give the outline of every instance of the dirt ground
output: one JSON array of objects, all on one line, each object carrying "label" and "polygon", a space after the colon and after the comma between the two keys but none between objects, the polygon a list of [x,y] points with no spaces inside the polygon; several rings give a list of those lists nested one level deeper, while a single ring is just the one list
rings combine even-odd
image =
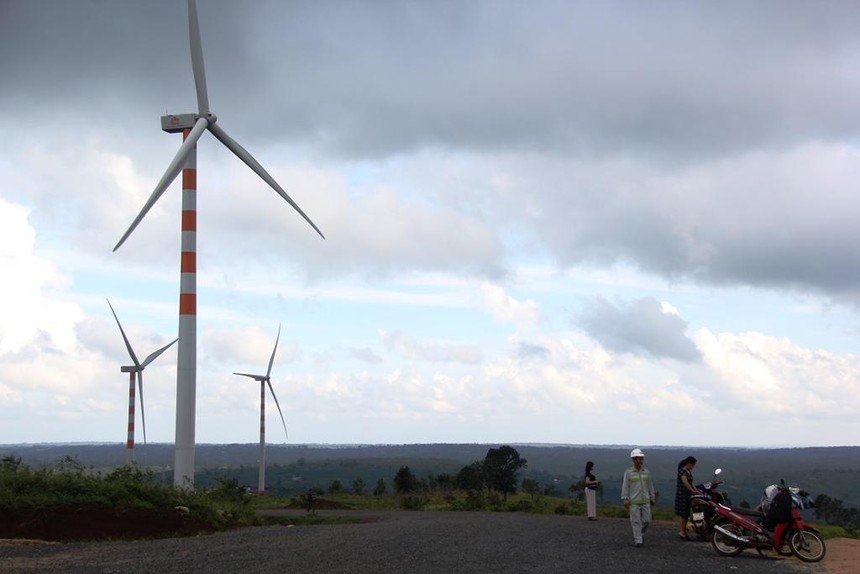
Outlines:
[{"label": "dirt ground", "polygon": [[822,563],[829,574],[854,574],[860,571],[860,540],[856,539],[839,538],[835,539],[830,539],[826,541],[827,553]]},{"label": "dirt ground", "polygon": [[73,541],[127,540],[186,536],[213,531],[211,527],[190,517],[183,509],[156,510],[104,508],[83,508],[72,506],[64,506],[40,511],[0,513],[0,539],[18,539],[67,542]]}]

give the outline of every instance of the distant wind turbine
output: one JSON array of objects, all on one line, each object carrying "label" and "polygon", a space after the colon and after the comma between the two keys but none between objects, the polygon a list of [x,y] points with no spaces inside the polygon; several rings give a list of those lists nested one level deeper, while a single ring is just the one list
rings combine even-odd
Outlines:
[{"label": "distant wind turbine", "polygon": [[280,326],[279,324],[278,333],[273,351],[268,364],[268,368],[265,375],[260,375],[244,373],[234,373],[234,374],[251,378],[260,382],[260,431],[258,489],[260,493],[265,492],[266,445],[265,438],[265,389],[267,384],[278,409],[285,433],[285,437],[288,437],[285,421],[277,398],[273,389],[270,378],[274,359],[277,349],[280,333]]},{"label": "distant wind turbine", "polygon": [[141,408],[141,414],[144,440],[146,444],[146,433],[143,388],[143,372],[146,367],[178,340],[176,339],[152,353],[142,362],[139,361],[109,300],[107,301],[118,326],[133,364],[121,367],[121,372],[129,372],[129,393],[127,439],[127,464],[134,463],[135,431],[135,377],[137,379]]},{"label": "distant wind turbine", "polygon": [[196,90],[198,110],[196,114],[167,115],[161,118],[162,129],[169,133],[182,133],[184,141],[151,195],[138,215],[113,249],[114,252],[123,244],[181,171],[182,175],[181,262],[180,279],[177,374],[176,427],[174,485],[183,488],[193,488],[196,403],[196,343],[197,339],[196,304],[197,195],[196,190],[196,145],[204,131],[208,131],[247,165],[306,220],[319,235],[324,238],[321,231],[249,152],[233,139],[216,123],[217,117],[209,108],[201,41],[195,0],[188,0],[189,28],[192,67]]}]

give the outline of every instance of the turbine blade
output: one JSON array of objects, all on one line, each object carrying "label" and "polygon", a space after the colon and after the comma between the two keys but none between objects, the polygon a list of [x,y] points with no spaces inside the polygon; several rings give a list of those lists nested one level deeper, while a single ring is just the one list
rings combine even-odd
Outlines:
[{"label": "turbine blade", "polygon": [[135,366],[139,367],[140,364],[121,325],[115,312],[109,300],[107,300],[110,308],[119,328],[129,354]]},{"label": "turbine blade", "polygon": [[268,366],[266,377],[270,377],[277,348],[280,334],[281,327],[279,323],[279,328],[272,354],[269,361]]},{"label": "turbine blade", "polygon": [[180,147],[152,194],[145,204],[141,211],[121,238],[113,249],[114,253],[119,248],[132,233],[180,172],[183,168],[186,161],[196,143],[199,139],[209,123],[207,119],[200,117],[197,121],[188,136]]},{"label": "turbine blade", "polygon": [[198,106],[198,114],[203,115],[210,113],[208,98],[200,32],[197,13],[196,0],[188,0],[189,26],[189,33],[191,53],[192,66],[197,96]]},{"label": "turbine blade", "polygon": [[137,372],[138,388],[140,400],[140,405],[142,424],[144,440],[145,445],[147,441],[146,436],[145,413],[144,407],[143,384],[143,371],[141,370]]},{"label": "turbine blade", "polygon": [[265,378],[265,376],[261,375],[250,374],[246,373],[242,373],[234,372],[235,375],[243,376],[252,378],[253,379],[259,381],[263,381]]},{"label": "turbine blade", "polygon": [[283,414],[277,398],[274,391],[270,380],[267,380],[268,386],[271,393],[274,399],[281,418],[283,427],[285,432],[285,436],[288,440],[288,435]]},{"label": "turbine blade", "polygon": [[141,364],[141,369],[147,366],[171,346],[178,341],[178,337],[171,342],[154,352],[149,355]]},{"label": "turbine blade", "polygon": [[227,134],[216,122],[207,127],[211,133],[256,173],[286,201],[302,216],[323,239],[326,237],[303,211],[289,196],[266,170],[257,161],[249,152]]}]

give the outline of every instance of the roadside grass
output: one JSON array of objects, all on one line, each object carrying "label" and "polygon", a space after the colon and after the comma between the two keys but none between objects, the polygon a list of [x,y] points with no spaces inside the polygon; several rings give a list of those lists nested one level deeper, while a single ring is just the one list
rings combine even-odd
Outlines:
[{"label": "roadside grass", "polygon": [[[584,502],[562,497],[535,495],[520,493],[511,494],[506,498],[496,492],[451,490],[443,492],[419,492],[404,494],[392,494],[377,496],[340,493],[318,496],[315,507],[324,509],[334,507],[362,510],[484,511],[499,512],[526,512],[542,514],[585,515],[586,510]],[[265,495],[254,498],[254,507],[259,510],[291,508],[306,508],[305,496],[284,497]],[[629,515],[622,505],[602,504],[598,506],[598,516],[625,518]],[[655,520],[673,520],[672,509],[655,508],[653,514]]]},{"label": "roadside grass", "polygon": [[[509,495],[506,500],[499,493],[451,490],[453,491],[382,495],[378,496],[337,493],[318,497],[317,505],[324,508],[328,505],[357,510],[483,511],[496,512],[522,512],[584,516],[586,511],[584,502],[568,498],[517,493]],[[306,501],[303,496],[292,497],[260,496],[254,498],[254,507],[259,510],[286,508],[305,508]],[[860,538],[860,532],[839,526],[820,523],[813,523],[825,539],[834,538]],[[599,504],[597,508],[598,517],[627,519],[628,514],[623,505]],[[677,521],[672,508],[652,508],[652,518],[656,521]],[[315,519],[311,516],[303,518],[304,523],[315,524],[335,518]]]},{"label": "roadside grass", "polygon": [[860,539],[860,530],[852,529],[847,529],[841,526],[826,524],[816,524],[815,526],[820,532],[824,539],[839,538],[847,538]]},{"label": "roadside grass", "polygon": [[86,469],[70,458],[54,468],[31,469],[14,457],[5,457],[0,462],[0,512],[8,515],[71,507],[86,508],[121,508],[156,512],[180,509],[190,517],[214,530],[237,526],[259,524],[260,519],[254,508],[250,495],[234,481],[224,480],[215,488],[204,491],[186,491],[158,482],[151,474],[133,466],[121,466],[106,474]]}]

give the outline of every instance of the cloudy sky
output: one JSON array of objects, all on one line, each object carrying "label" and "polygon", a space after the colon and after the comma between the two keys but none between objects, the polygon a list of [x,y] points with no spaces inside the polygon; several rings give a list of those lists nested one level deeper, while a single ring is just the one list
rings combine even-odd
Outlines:
[{"label": "cloudy sky", "polygon": [[[221,126],[260,161],[323,231],[325,240],[209,133],[198,144],[199,246],[197,442],[256,442],[260,388],[233,371],[264,372],[280,324],[282,331],[272,377],[293,443],[521,442],[665,445],[856,445],[860,436],[860,224],[860,35],[860,11],[854,1],[553,1],[198,1],[211,108]],[[161,115],[196,111],[184,1],[0,0],[0,442],[124,441],[127,403],[126,351],[106,301],[109,297],[138,355],[145,356],[177,336],[180,186],[174,184],[119,251],[111,250],[148,198],[182,140],[159,130]],[[144,390],[149,442],[173,442],[177,353],[173,347],[147,368]],[[281,428],[271,425],[270,441],[285,442]]]}]

